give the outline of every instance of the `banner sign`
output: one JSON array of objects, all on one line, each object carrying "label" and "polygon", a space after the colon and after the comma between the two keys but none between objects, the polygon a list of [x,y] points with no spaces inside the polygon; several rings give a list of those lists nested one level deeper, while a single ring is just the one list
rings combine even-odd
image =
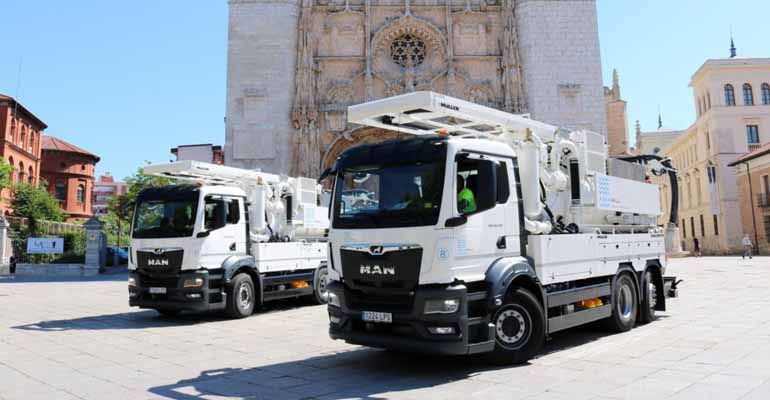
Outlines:
[{"label": "banner sign", "polygon": [[63,253],[63,238],[56,237],[52,238],[37,238],[31,237],[27,239],[27,254],[56,254]]}]

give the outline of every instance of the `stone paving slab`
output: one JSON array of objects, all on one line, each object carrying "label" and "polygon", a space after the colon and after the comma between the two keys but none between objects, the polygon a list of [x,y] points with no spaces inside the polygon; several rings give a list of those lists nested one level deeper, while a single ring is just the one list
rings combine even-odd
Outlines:
[{"label": "stone paving slab", "polygon": [[770,399],[770,258],[701,258],[673,259],[668,272],[685,280],[680,289],[681,298],[669,302],[669,310],[652,324],[642,325],[625,334],[610,334],[594,326],[574,329],[552,336],[543,355],[522,366],[493,367],[479,358],[412,355],[357,347],[328,339],[326,309],[304,300],[278,301],[248,319],[230,320],[219,314],[192,314],[166,320],[153,312],[128,308],[125,274],[73,279],[62,277],[0,277],[0,400],[23,399],[415,399],[553,400],[572,399],[599,400],[640,399]]}]

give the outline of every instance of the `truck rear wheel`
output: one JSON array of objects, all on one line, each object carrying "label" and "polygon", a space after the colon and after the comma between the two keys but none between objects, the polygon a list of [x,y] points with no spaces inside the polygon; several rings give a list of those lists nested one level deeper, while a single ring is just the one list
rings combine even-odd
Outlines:
[{"label": "truck rear wheel", "polygon": [[612,315],[603,321],[605,327],[613,331],[620,332],[626,332],[633,328],[636,318],[638,307],[638,297],[634,282],[632,278],[629,274],[625,273],[615,277],[612,286]]},{"label": "truck rear wheel", "polygon": [[654,276],[652,270],[648,269],[642,276],[642,280],[641,284],[643,297],[639,311],[639,322],[646,323],[652,322],[656,318],[655,309],[657,301],[657,288],[655,284]]},{"label": "truck rear wheel", "polygon": [[315,275],[314,284],[314,293],[315,301],[319,304],[326,304],[328,300],[328,294],[327,290],[328,280],[328,270],[326,266],[321,266],[317,271]]},{"label": "truck rear wheel", "polygon": [[252,314],[255,306],[257,292],[255,290],[252,278],[246,273],[239,273],[233,280],[231,288],[228,293],[226,313],[233,318],[244,318]]},{"label": "truck rear wheel", "polygon": [[545,315],[542,307],[536,297],[526,289],[516,288],[506,299],[504,304],[497,309],[491,322],[495,325],[495,349],[489,354],[488,359],[495,364],[513,364],[524,363],[536,355],[542,347],[545,337]]}]

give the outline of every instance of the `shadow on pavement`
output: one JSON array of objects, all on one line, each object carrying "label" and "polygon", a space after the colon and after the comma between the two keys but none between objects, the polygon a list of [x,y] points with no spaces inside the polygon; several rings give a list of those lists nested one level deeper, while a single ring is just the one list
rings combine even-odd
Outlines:
[{"label": "shadow on pavement", "polygon": [[6,275],[0,276],[0,285],[7,284],[32,283],[49,283],[66,282],[70,283],[75,282],[127,282],[127,272],[123,271],[115,272],[110,271],[109,273],[100,274],[91,276],[47,275],[18,275],[11,277]]},{"label": "shadow on pavement", "polygon": [[[497,366],[487,363],[482,356],[462,356],[452,357],[392,352],[366,348],[359,348],[355,350],[251,368],[231,368],[203,371],[198,377],[147,389],[153,394],[176,400],[189,400],[221,396],[225,398],[274,399],[367,399],[371,400],[387,398],[398,392],[426,389],[464,379],[486,372],[518,368],[527,368],[529,364],[505,366]],[[551,354],[591,342],[611,334],[596,327],[586,327],[565,331],[556,335],[546,345],[541,355]],[[432,393],[428,398],[440,398],[441,393]],[[424,397],[419,393],[415,393],[416,397]]]},{"label": "shadow on pavement", "polygon": [[[77,330],[136,330],[148,328],[176,327],[180,326],[201,324],[231,320],[224,312],[186,313],[172,317],[165,317],[153,310],[138,310],[133,312],[120,313],[85,317],[72,319],[52,320],[41,321],[36,323],[12,327],[16,329],[34,331],[50,331],[55,332]],[[310,299],[301,298],[281,300],[268,303],[249,318],[257,318],[261,315],[266,315],[274,312],[290,310],[309,305]],[[126,302],[128,301],[126,292]]]}]

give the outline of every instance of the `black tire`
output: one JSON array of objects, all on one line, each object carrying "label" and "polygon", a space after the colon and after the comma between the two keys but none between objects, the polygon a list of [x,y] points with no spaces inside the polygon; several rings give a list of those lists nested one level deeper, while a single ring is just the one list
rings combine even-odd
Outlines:
[{"label": "black tire", "polygon": [[545,338],[545,313],[540,303],[534,295],[524,288],[516,288],[505,298],[505,303],[496,310],[491,321],[495,326],[495,348],[487,357],[489,361],[495,364],[518,364],[526,362],[535,356],[542,348]]},{"label": "black tire", "polygon": [[181,314],[182,310],[164,309],[157,309],[159,310],[155,310],[163,317],[169,318],[171,317],[175,317]]},{"label": "black tire", "polygon": [[640,323],[648,323],[654,321],[656,318],[656,312],[655,308],[657,300],[658,290],[656,286],[654,277],[655,277],[654,273],[652,269],[647,269],[642,275],[641,286],[643,295],[638,319]]},{"label": "black tire", "polygon": [[327,304],[328,300],[328,294],[327,290],[328,280],[328,270],[326,266],[321,266],[316,272],[313,284],[313,292],[316,303],[322,305]]},{"label": "black tire", "polygon": [[612,315],[603,320],[603,324],[607,329],[617,332],[626,332],[633,328],[636,321],[636,317],[638,309],[638,295],[633,278],[626,272],[615,277],[613,281],[611,297]]},{"label": "black tire", "polygon": [[258,294],[255,289],[251,276],[246,273],[240,273],[233,279],[231,287],[228,291],[226,312],[230,317],[237,318],[244,318],[250,316],[255,308],[256,300]]}]

